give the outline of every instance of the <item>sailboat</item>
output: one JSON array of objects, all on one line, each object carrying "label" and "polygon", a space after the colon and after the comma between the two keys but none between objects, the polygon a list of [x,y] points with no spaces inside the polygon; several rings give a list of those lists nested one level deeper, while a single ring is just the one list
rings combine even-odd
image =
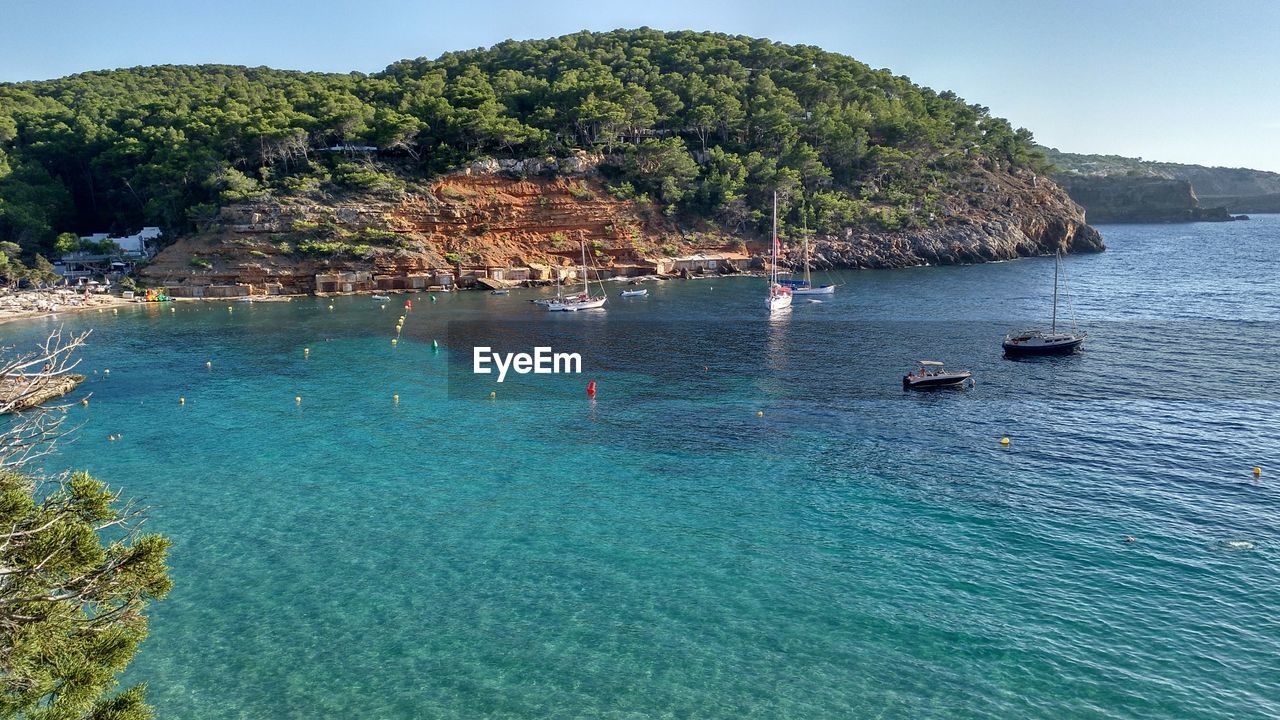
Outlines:
[{"label": "sailboat", "polygon": [[558,299],[545,305],[546,309],[550,311],[575,311],[600,308],[604,306],[607,300],[607,295],[591,296],[589,284],[589,271],[584,239],[582,243],[582,265],[584,286],[582,293]]},{"label": "sailboat", "polygon": [[[1081,346],[1087,334],[1076,329],[1073,316],[1071,332],[1058,332],[1056,328],[1058,299],[1058,279],[1060,272],[1065,276],[1065,271],[1061,270],[1061,250],[1055,253],[1053,297],[1053,305],[1050,330],[1046,332],[1040,329],[1032,329],[1019,333],[1006,335],[1003,344],[1004,354],[1011,357],[1055,355],[1064,355],[1073,353]],[[1065,286],[1065,294],[1070,308],[1069,286]]]},{"label": "sailboat", "polygon": [[804,275],[802,281],[784,281],[784,284],[790,285],[793,295],[825,295],[834,294],[835,284],[826,284],[816,287],[812,284],[808,237],[804,241]]},{"label": "sailboat", "polygon": [[791,289],[780,284],[778,280],[778,265],[779,243],[777,233],[777,195],[776,190],[773,195],[773,223],[770,280],[769,292],[766,303],[770,313],[777,312],[790,307],[793,301]]}]

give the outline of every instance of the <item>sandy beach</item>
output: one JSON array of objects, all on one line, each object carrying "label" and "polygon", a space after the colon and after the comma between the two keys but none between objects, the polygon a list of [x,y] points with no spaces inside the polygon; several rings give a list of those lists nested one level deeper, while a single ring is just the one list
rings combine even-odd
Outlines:
[{"label": "sandy beach", "polygon": [[116,307],[134,302],[114,295],[91,293],[87,295],[63,289],[48,289],[44,290],[33,290],[11,291],[0,293],[0,324],[12,321],[53,316],[61,314]]}]

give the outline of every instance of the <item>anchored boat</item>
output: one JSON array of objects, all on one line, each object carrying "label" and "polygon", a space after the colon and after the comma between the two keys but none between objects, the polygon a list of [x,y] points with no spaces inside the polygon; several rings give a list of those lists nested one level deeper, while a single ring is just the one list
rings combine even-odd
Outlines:
[{"label": "anchored boat", "polygon": [[804,275],[802,280],[783,280],[782,283],[790,287],[793,294],[797,296],[806,295],[827,295],[834,294],[836,285],[832,284],[826,284],[815,287],[812,282],[808,239],[807,236],[804,240]]},{"label": "anchored boat", "polygon": [[1069,283],[1066,282],[1065,270],[1061,269],[1061,250],[1055,253],[1055,264],[1053,294],[1053,304],[1050,330],[1032,329],[1006,335],[1002,345],[1005,355],[1012,357],[1032,356],[1065,355],[1073,353],[1080,348],[1088,334],[1077,330],[1072,312],[1071,332],[1059,332],[1056,328],[1058,297],[1059,273],[1063,275],[1064,293],[1070,313]]},{"label": "anchored boat", "polygon": [[591,296],[589,284],[589,270],[585,248],[585,241],[582,241],[583,292],[577,295],[562,298],[549,302],[545,306],[548,311],[576,311],[602,308],[607,300],[607,295]]},{"label": "anchored boat", "polygon": [[769,292],[766,301],[767,308],[771,314],[790,307],[793,300],[791,289],[779,283],[778,278],[778,265],[779,243],[777,233],[777,195],[776,190],[773,195],[773,224],[771,262],[771,270]]}]

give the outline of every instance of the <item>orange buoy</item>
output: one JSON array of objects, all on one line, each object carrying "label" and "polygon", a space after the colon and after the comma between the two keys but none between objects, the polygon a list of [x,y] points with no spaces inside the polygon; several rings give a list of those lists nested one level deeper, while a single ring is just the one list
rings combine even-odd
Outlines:
[{"label": "orange buoy", "polygon": [[589,381],[586,392],[588,396],[594,398],[596,394],[596,385],[595,381]]}]

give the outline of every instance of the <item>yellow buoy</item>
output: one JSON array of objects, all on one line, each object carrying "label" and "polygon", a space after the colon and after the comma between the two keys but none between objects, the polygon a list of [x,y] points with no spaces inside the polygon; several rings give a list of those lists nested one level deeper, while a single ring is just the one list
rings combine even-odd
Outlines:
[{"label": "yellow buoy", "polygon": [[118,314],[118,309],[113,308],[113,314]]},{"label": "yellow buoy", "polygon": [[763,417],[764,415],[763,411],[761,410],[757,412],[757,417]]},{"label": "yellow buoy", "polygon": [[206,367],[210,369],[212,368],[212,363],[211,361],[207,361],[206,363]]},{"label": "yellow buoy", "polygon": [[392,345],[396,345],[398,341],[396,338],[392,338],[391,341],[391,343]]},{"label": "yellow buoy", "polygon": [[393,402],[398,404],[399,400],[400,399],[398,394],[393,394]]},{"label": "yellow buoy", "polygon": [[89,402],[89,398],[85,398],[81,400],[82,407],[83,406],[88,406]]},{"label": "yellow buoy", "polygon": [[296,404],[300,404],[302,400],[303,399],[299,396],[295,396],[295,402]]},{"label": "yellow buoy", "polygon": [[304,347],[304,355],[309,355],[310,351],[311,350],[307,347]]},{"label": "yellow buoy", "polygon": [[328,308],[331,312],[334,308],[334,307],[331,303],[328,307]]},{"label": "yellow buoy", "polygon": [[1255,478],[1260,477],[1262,471],[1260,467],[1256,466],[1255,466],[1252,471]]},{"label": "yellow buoy", "polygon": [[185,397],[180,397],[179,400],[179,404],[181,405],[185,405]]},{"label": "yellow buoy", "polygon": [[176,309],[172,307],[170,308],[172,313],[176,313]]},{"label": "yellow buoy", "polygon": [[228,312],[232,312],[233,311],[233,307],[229,306],[227,308]]},{"label": "yellow buoy", "polygon": [[103,372],[104,375],[106,375],[110,373],[110,370],[108,369],[104,369]]},{"label": "yellow buoy", "polygon": [[491,400],[494,399],[496,399],[496,391],[491,391],[490,396],[489,396]]},{"label": "yellow buoy", "polygon": [[1002,437],[1000,441],[1000,444],[1004,446],[1008,446],[1010,443],[1010,439],[1007,437]]}]

